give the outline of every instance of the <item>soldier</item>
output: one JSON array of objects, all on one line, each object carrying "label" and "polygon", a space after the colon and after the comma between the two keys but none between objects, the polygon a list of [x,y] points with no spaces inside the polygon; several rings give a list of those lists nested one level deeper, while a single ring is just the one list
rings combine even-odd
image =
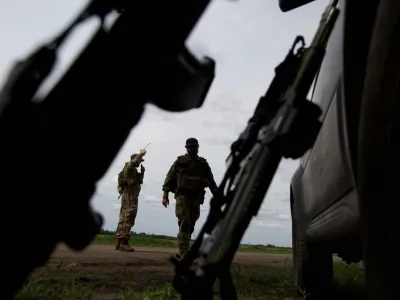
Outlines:
[{"label": "soldier", "polygon": [[142,168],[142,174],[136,170],[143,161],[142,157],[146,154],[146,149],[141,149],[139,154],[135,154],[131,155],[131,160],[125,164],[123,171],[123,181],[124,183],[122,193],[121,207],[116,235],[116,245],[115,250],[130,252],[134,252],[134,248],[130,247],[129,242],[131,236],[130,232],[135,223],[135,219],[137,214],[138,204],[138,198],[141,188],[141,184],[143,181],[144,168]]},{"label": "soldier", "polygon": [[168,195],[169,191],[175,194],[176,204],[175,213],[178,220],[179,232],[177,237],[178,241],[179,251],[176,255],[177,259],[182,259],[189,249],[190,241],[196,222],[199,218],[200,214],[200,205],[204,203],[205,188],[208,186],[213,195],[216,193],[217,185],[214,179],[210,166],[204,158],[198,156],[199,142],[194,138],[190,138],[186,140],[187,154],[178,157],[171,167],[166,176],[162,190],[163,190],[162,204],[167,207],[169,203]]}]

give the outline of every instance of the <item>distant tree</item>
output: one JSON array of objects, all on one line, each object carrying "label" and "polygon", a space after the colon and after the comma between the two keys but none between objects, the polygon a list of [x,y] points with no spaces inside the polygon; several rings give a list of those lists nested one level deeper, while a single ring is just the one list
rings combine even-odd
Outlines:
[{"label": "distant tree", "polygon": [[[131,230],[131,235],[134,236],[148,237],[150,238],[167,240],[171,240],[173,241],[177,239],[176,237],[172,236],[163,235],[159,235],[153,234],[154,233],[148,234],[143,232],[139,233],[132,231]],[[253,247],[258,249],[269,248],[275,248],[278,246],[271,244],[264,245],[260,244],[255,245],[247,244],[242,244],[242,246],[248,246]],[[108,235],[106,236],[115,235],[116,231],[107,230],[102,228],[99,232],[99,235]],[[281,247],[279,248],[289,249],[293,249],[290,247]],[[194,237],[190,240],[194,241],[196,237]]]},{"label": "distant tree", "polygon": [[114,235],[117,233],[114,231],[108,231],[110,230],[101,229],[99,232],[100,235]]}]

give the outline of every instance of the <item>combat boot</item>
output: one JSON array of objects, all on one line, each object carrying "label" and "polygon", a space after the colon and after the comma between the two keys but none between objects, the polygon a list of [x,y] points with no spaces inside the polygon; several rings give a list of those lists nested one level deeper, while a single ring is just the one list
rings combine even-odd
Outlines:
[{"label": "combat boot", "polygon": [[119,250],[121,243],[121,239],[117,238],[119,239],[116,239],[115,250]]},{"label": "combat boot", "polygon": [[121,240],[121,243],[119,249],[120,251],[129,252],[133,252],[135,251],[134,248],[131,247],[128,242],[128,239],[125,239]]},{"label": "combat boot", "polygon": [[185,256],[186,255],[186,251],[184,252],[179,252],[175,254],[175,256],[178,260],[182,260]]}]

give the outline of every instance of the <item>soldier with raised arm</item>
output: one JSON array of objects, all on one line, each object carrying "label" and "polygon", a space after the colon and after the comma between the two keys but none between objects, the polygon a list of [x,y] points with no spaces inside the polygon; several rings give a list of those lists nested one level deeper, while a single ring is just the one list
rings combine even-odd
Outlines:
[{"label": "soldier with raised arm", "polygon": [[[135,223],[135,219],[137,215],[138,205],[138,197],[141,190],[141,185],[143,182],[143,174],[139,173],[137,169],[144,160],[142,158],[146,153],[146,149],[141,149],[139,154],[135,154],[131,155],[131,160],[125,164],[124,168],[120,174],[122,178],[119,178],[119,183],[118,190],[122,193],[121,206],[118,225],[116,233],[116,245],[115,249],[121,251],[132,252],[135,250],[128,244],[131,236],[130,232]],[[142,168],[142,173],[144,173],[144,168]]]},{"label": "soldier with raised arm", "polygon": [[210,167],[207,161],[202,157],[198,156],[199,142],[194,138],[188,138],[185,146],[187,150],[186,154],[178,157],[171,167],[167,175],[162,189],[163,193],[162,203],[166,208],[169,203],[168,193],[171,192],[175,194],[176,204],[175,213],[178,220],[179,232],[177,236],[179,251],[176,255],[179,260],[189,251],[191,237],[196,223],[200,216],[200,206],[204,201],[205,189],[207,186],[214,195],[217,189],[217,185],[215,181]]}]

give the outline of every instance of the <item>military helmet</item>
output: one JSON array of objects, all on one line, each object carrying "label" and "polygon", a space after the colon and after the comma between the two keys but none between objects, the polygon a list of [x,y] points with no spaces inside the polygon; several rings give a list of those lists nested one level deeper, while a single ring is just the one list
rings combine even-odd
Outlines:
[{"label": "military helmet", "polygon": [[188,147],[199,146],[198,140],[195,138],[188,138],[186,141],[185,147]]},{"label": "military helmet", "polygon": [[[136,154],[132,154],[130,158],[131,158],[132,161],[138,154],[134,153]],[[143,162],[144,160],[142,157],[140,161]]]}]

